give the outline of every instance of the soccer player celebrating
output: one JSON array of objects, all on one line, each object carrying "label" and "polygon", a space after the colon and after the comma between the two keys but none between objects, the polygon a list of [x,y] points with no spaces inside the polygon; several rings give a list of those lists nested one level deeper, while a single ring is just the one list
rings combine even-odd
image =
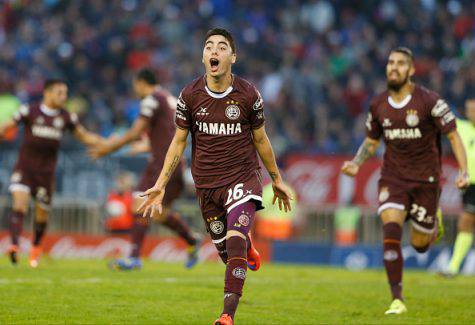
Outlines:
[{"label": "soccer player celebrating", "polygon": [[411,219],[411,243],[416,251],[422,253],[427,251],[437,235],[437,223],[442,223],[436,216],[440,191],[441,161],[441,147],[440,140],[441,134],[445,134],[449,139],[460,169],[456,182],[457,188],[464,188],[469,185],[465,152],[462,142],[456,130],[455,117],[446,103],[438,94],[412,82],[411,78],[415,72],[412,51],[402,47],[391,50],[386,67],[387,90],[372,99],[366,124],[367,136],[352,161],[346,161],[342,167],[342,172],[350,176],[355,176],[363,163],[376,152],[382,136],[386,147],[383,165],[379,182],[379,197],[380,205],[378,211],[383,223],[383,235],[384,265],[387,273],[393,300],[386,314],[400,314],[407,311],[403,302],[402,285],[403,258],[401,252],[402,227],[406,219]]},{"label": "soccer player celebrating", "polygon": [[458,274],[462,262],[471,248],[473,240],[473,234],[475,219],[475,132],[475,97],[465,101],[465,112],[467,120],[457,119],[457,128],[467,153],[468,168],[470,179],[470,185],[464,193],[462,197],[463,205],[463,211],[458,221],[458,234],[455,243],[452,256],[447,270],[443,270],[442,274],[448,277],[452,277]]},{"label": "soccer player celebrating", "polygon": [[[141,99],[140,108],[140,115],[129,130],[122,136],[99,143],[90,149],[90,153],[93,158],[98,158],[115,151],[123,146],[140,138],[144,132],[149,131],[150,148],[152,156],[144,172],[134,195],[133,209],[135,212],[145,199],[139,195],[152,186],[163,166],[166,151],[171,142],[175,132],[174,118],[177,99],[167,91],[158,85],[155,75],[151,70],[143,69],[137,73],[133,81],[134,92]],[[186,267],[190,268],[197,262],[199,245],[198,240],[181,218],[179,214],[170,210],[173,201],[179,197],[182,191],[184,182],[181,168],[178,168],[172,176],[167,188],[167,194],[164,199],[164,208],[161,214],[155,215],[155,219],[175,232],[189,245]],[[141,214],[135,213],[134,222],[131,232],[132,250],[128,259],[113,261],[112,266],[119,270],[141,269],[142,265],[140,258],[140,252],[150,222],[149,218],[143,218]]]},{"label": "soccer player celebrating", "polygon": [[249,234],[256,210],[262,209],[262,188],[260,170],[256,150],[272,179],[274,192],[274,204],[277,199],[279,207],[285,211],[290,210],[291,195],[281,178],[270,143],[265,131],[264,122],[263,101],[255,87],[247,81],[231,73],[231,67],[236,61],[236,53],[235,44],[230,33],[223,29],[216,28],[208,31],[205,40],[202,61],[205,67],[206,74],[196,79],[184,88],[179,96],[176,115],[177,130],[168,150],[163,168],[154,186],[146,191],[147,199],[139,210],[144,212],[144,216],[162,212],[166,186],[179,162],[185,148],[188,134],[192,135],[192,172],[205,225],[221,258],[226,264],[224,295],[224,307],[220,317],[214,324],[233,324],[234,315],[243,289],[247,267],[257,271],[259,267],[259,256],[252,244]]},{"label": "soccer player celebrating", "polygon": [[71,131],[78,140],[87,145],[101,141],[101,137],[89,132],[78,123],[77,116],[68,112],[64,108],[68,95],[68,87],[64,81],[57,79],[45,80],[42,103],[38,105],[22,106],[11,120],[0,126],[0,138],[6,130],[18,124],[24,124],[24,139],[19,152],[19,156],[12,175],[9,189],[12,194],[12,212],[10,218],[10,231],[12,243],[8,251],[12,263],[16,264],[18,260],[19,239],[22,229],[24,216],[27,212],[32,195],[36,202],[35,207],[34,234],[30,252],[29,263],[31,267],[37,267],[42,250],[41,241],[45,233],[54,186],[54,175],[60,143],[65,131]]}]

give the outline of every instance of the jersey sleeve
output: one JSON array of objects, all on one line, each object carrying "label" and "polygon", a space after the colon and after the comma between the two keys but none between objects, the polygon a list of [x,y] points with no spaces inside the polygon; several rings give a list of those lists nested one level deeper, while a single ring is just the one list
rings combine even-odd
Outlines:
[{"label": "jersey sleeve", "polygon": [[366,128],[366,136],[372,139],[378,140],[382,135],[383,129],[378,119],[377,120],[376,109],[376,105],[374,101],[371,101],[367,117],[365,124]]},{"label": "jersey sleeve", "polygon": [[431,115],[434,122],[436,126],[440,131],[441,133],[446,134],[456,129],[456,121],[455,114],[451,110],[448,104],[443,99],[438,96],[433,95],[428,105],[431,107]]},{"label": "jersey sleeve", "polygon": [[152,96],[148,96],[141,100],[140,105],[140,111],[139,115],[143,118],[147,119],[151,119],[158,110],[159,108],[159,104],[158,100],[154,97]]},{"label": "jersey sleeve", "polygon": [[66,125],[66,129],[70,131],[70,132],[74,132],[79,123],[79,121],[78,117],[76,113],[68,113],[68,116]]},{"label": "jersey sleeve", "polygon": [[177,102],[177,107],[175,117],[175,123],[178,128],[185,129],[190,129],[191,125],[191,114],[190,109],[191,111],[190,101],[184,89],[182,91],[179,96]]},{"label": "jersey sleeve", "polygon": [[263,100],[261,95],[257,89],[253,87],[252,92],[251,100],[250,103],[251,107],[250,122],[252,129],[256,129],[260,127],[264,124],[265,120],[264,111],[264,105]]},{"label": "jersey sleeve", "polygon": [[23,124],[28,124],[29,119],[30,115],[30,109],[28,105],[21,105],[18,110],[14,113],[13,118],[17,125],[18,124],[22,123]]}]

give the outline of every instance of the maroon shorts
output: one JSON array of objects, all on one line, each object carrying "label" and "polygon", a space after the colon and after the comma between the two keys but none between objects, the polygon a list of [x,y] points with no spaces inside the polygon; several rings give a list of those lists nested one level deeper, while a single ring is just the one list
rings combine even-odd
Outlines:
[{"label": "maroon shorts", "polygon": [[51,204],[52,196],[54,189],[54,183],[55,177],[54,173],[44,173],[38,172],[17,168],[16,167],[11,177],[11,182],[9,188],[9,192],[23,191],[31,194],[32,196],[42,208],[49,209]]},{"label": "maroon shorts", "polygon": [[[176,200],[181,194],[184,187],[183,173],[180,164],[173,174],[167,185],[164,198],[163,204],[166,206],[170,206],[174,200]],[[157,164],[150,162],[147,166],[145,170],[142,174],[140,181],[136,188],[134,192],[134,196],[138,196],[144,192],[148,189],[154,186],[157,179],[161,171],[161,168],[157,168]]]},{"label": "maroon shorts", "polygon": [[207,231],[208,231],[214,244],[218,244],[224,241],[228,230],[227,219],[228,213],[234,208],[245,202],[252,200],[256,203],[256,210],[263,210],[262,201],[262,183],[260,171],[255,171],[243,181],[237,181],[229,185],[211,189],[203,188],[197,188],[197,195],[200,207]]},{"label": "maroon shorts", "polygon": [[380,214],[386,209],[391,208],[408,211],[408,218],[410,219],[415,230],[426,233],[431,234],[434,230],[437,209],[441,190],[439,183],[426,183],[406,181],[386,178],[381,178],[379,182],[379,199],[380,205],[377,213]]}]

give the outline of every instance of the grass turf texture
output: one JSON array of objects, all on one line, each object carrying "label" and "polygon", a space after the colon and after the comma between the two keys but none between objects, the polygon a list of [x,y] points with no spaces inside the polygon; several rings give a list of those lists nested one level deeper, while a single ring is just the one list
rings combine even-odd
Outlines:
[{"label": "grass turf texture", "polygon": [[[216,263],[200,264],[192,270],[184,270],[182,265],[151,262],[145,264],[143,270],[136,272],[120,272],[107,270],[105,261],[89,260],[44,260],[38,269],[29,269],[24,258],[18,267],[11,267],[3,257],[0,261],[0,323],[97,323],[210,324],[219,316],[222,306],[224,265]],[[475,295],[475,277],[460,277],[450,280],[423,272],[408,271],[404,274],[405,296],[409,313],[399,316],[386,316],[382,315],[390,303],[384,270],[356,272],[330,268],[265,264],[257,273],[249,272],[243,297],[235,320],[237,324],[286,324],[349,323],[397,324],[404,323],[475,323],[475,311],[473,307]]]}]

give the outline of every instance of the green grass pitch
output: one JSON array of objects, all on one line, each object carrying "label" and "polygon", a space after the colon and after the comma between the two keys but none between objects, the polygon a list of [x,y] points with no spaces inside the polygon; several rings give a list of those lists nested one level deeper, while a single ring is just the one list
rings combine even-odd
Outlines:
[{"label": "green grass pitch", "polygon": [[[44,260],[38,269],[27,268],[25,258],[18,267],[11,267],[5,257],[0,262],[0,323],[70,324],[74,323],[89,324],[119,323],[134,324],[211,324],[221,313],[224,266],[217,263],[200,264],[194,270],[185,270],[181,265],[152,262],[145,263],[143,271],[123,273],[107,270],[105,261],[91,260]],[[442,324],[475,322],[475,277],[460,277],[452,280],[442,279],[432,273],[409,271],[404,274],[405,295],[409,313],[401,316],[383,316],[384,311],[390,302],[383,270],[353,272],[339,269],[305,266],[265,264],[259,272],[249,272],[243,297],[235,320],[236,324],[275,324],[362,323],[366,324],[437,323]]]}]

